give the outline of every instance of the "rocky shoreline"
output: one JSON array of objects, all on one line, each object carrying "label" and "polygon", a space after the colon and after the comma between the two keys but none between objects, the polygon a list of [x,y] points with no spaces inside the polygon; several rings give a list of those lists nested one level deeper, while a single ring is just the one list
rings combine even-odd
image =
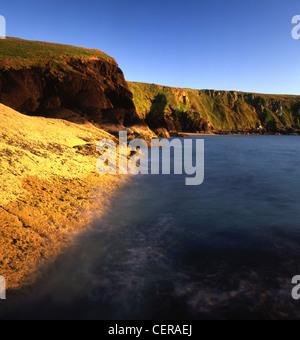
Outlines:
[{"label": "rocky shoreline", "polygon": [[300,135],[300,129],[286,128],[279,129],[271,131],[266,129],[260,129],[240,130],[230,130],[212,131],[213,134],[218,135],[292,135],[296,136]]},{"label": "rocky shoreline", "polygon": [[94,218],[104,213],[109,205],[111,195],[126,182],[123,176],[100,176],[96,172],[96,162],[99,155],[96,151],[97,142],[101,139],[113,139],[122,131],[127,131],[129,139],[138,138],[143,139],[181,137],[194,135],[300,135],[300,96],[263,95],[221,91],[181,89],[149,84],[127,82],[122,71],[114,59],[100,51],[63,45],[8,38],[1,43],[0,51],[0,196],[0,275],[6,276],[8,289],[18,289],[32,281],[39,268],[52,260],[70,244],[74,235],[85,229]]},{"label": "rocky shoreline", "polygon": [[196,136],[201,136],[224,135],[254,135],[259,136],[263,135],[284,136],[299,136],[300,134],[300,130],[298,129],[286,128],[288,129],[279,129],[275,131],[269,131],[265,129],[261,129],[239,130],[213,130],[206,132],[208,131],[188,132],[181,132],[183,133],[176,132],[172,132],[168,135],[171,137],[183,137],[181,138]]},{"label": "rocky shoreline", "polygon": [[71,123],[66,121],[26,116],[0,104],[0,117],[2,123],[0,127],[0,194],[0,275],[5,277],[9,291],[22,289],[33,282],[40,269],[45,265],[52,261],[68,247],[76,235],[87,229],[94,219],[102,216],[107,210],[110,204],[110,199],[115,192],[126,183],[127,178],[120,176],[100,176],[96,170],[96,163],[99,155],[96,151],[97,142],[101,139],[114,137],[90,124],[80,125]]}]

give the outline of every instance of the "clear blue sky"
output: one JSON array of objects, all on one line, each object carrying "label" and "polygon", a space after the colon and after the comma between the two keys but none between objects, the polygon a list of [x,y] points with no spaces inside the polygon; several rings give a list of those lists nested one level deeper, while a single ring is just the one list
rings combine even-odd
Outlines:
[{"label": "clear blue sky", "polygon": [[72,0],[54,0],[50,1],[32,0],[10,0],[0,2],[0,14],[5,16],[7,21],[7,35],[28,39],[63,43],[86,47],[101,49],[115,58],[124,72],[127,80],[147,82],[179,87],[186,87],[200,89],[213,89],[236,90],[266,93],[277,93],[300,94],[300,41],[293,40],[291,36],[292,25],[291,20],[294,15],[300,15],[300,0],[180,0],[88,0],[82,1]]}]

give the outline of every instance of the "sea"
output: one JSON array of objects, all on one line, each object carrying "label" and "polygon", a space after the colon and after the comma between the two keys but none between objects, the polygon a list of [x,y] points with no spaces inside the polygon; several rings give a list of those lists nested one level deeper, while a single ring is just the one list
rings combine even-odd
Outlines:
[{"label": "sea", "polygon": [[28,289],[26,296],[4,317],[10,319],[149,320],[199,320],[264,319],[300,319],[300,300],[293,300],[292,291],[296,286],[292,282],[293,277],[300,275],[300,136],[240,136],[198,136],[205,142],[205,176],[203,184],[198,186],[185,186],[186,175],[144,175],[132,176],[126,185],[114,197],[106,215],[95,223],[89,230],[76,238],[74,244],[45,269],[36,283]]}]

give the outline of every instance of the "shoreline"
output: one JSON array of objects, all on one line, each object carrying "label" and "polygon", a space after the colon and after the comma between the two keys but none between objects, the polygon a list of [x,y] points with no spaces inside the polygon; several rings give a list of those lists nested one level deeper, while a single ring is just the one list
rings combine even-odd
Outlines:
[{"label": "shoreline", "polygon": [[[96,173],[83,178],[69,180],[54,178],[47,182],[40,181],[36,178],[26,178],[25,180],[29,186],[35,185],[34,191],[27,196],[25,202],[15,201],[1,209],[0,215],[3,224],[14,232],[14,236],[9,232],[1,241],[6,241],[10,237],[18,243],[19,251],[14,251],[9,243],[1,242],[1,251],[9,261],[1,267],[1,274],[6,280],[8,295],[10,290],[22,292],[28,286],[35,282],[44,267],[52,262],[69,247],[77,236],[89,230],[94,221],[104,216],[110,206],[113,195],[121,188],[128,183],[128,179],[121,175],[117,176],[108,175],[103,177]],[[22,211],[38,220],[31,223],[31,227],[26,227],[23,218]],[[69,192],[64,196],[64,201],[60,201],[59,194],[60,188],[65,189]],[[45,195],[39,209],[43,213],[39,213],[35,207],[41,197],[42,191]],[[55,198],[48,195],[49,190],[59,197]],[[24,225],[14,226],[17,219]],[[19,213],[12,212],[17,205],[19,209]],[[75,201],[72,197],[81,195],[86,197],[78,197]],[[6,215],[2,214],[5,209]],[[54,187],[58,188],[56,193]]]},{"label": "shoreline", "polygon": [[207,133],[178,133],[178,136],[183,138],[187,137],[200,136],[251,136],[249,135],[256,136],[300,136],[300,131],[296,132],[278,132],[274,133],[270,132],[253,132],[248,131],[250,132],[243,131],[245,132],[229,131],[213,131],[215,132]]},{"label": "shoreline", "polygon": [[93,174],[86,178],[78,179],[77,184],[82,186],[86,192],[90,192],[90,196],[86,201],[84,205],[75,207],[73,215],[68,215],[69,220],[67,224],[56,225],[56,230],[52,232],[47,230],[44,235],[47,239],[47,243],[44,245],[43,250],[48,256],[42,257],[32,255],[30,262],[30,268],[28,262],[23,262],[22,269],[15,273],[6,273],[7,292],[6,290],[7,300],[1,302],[0,317],[6,317],[17,308],[30,296],[32,289],[38,280],[44,276],[50,266],[54,264],[57,259],[71,248],[77,241],[83,235],[93,228],[94,223],[105,216],[111,209],[114,195],[131,181],[129,176],[115,175],[105,175],[105,180],[100,174]]},{"label": "shoreline", "polygon": [[96,164],[99,154],[96,150],[96,146],[99,140],[114,137],[90,124],[80,125],[61,120],[25,116],[3,105],[0,105],[0,115],[2,122],[0,129],[0,216],[1,221],[0,232],[0,273],[6,280],[7,290],[21,290],[33,281],[41,268],[46,264],[52,261],[70,245],[74,236],[88,229],[90,223],[104,214],[110,203],[110,199],[115,192],[127,182],[126,178],[122,176],[99,175],[96,170]]},{"label": "shoreline", "polygon": [[[68,247],[75,236],[87,230],[92,221],[103,216],[109,206],[112,195],[120,188],[127,183],[128,179],[123,176],[106,175],[101,177],[96,171],[96,164],[99,154],[96,150],[97,142],[104,138],[116,138],[90,124],[80,125],[66,121],[46,118],[25,116],[1,104],[0,113],[2,121],[0,128],[0,163],[1,167],[0,186],[0,216],[2,223],[0,227],[0,275],[5,277],[8,290],[21,290],[34,281],[39,271],[43,266],[52,261]],[[177,133],[179,137],[230,135],[248,135],[249,131],[212,131],[208,133]],[[47,130],[47,136],[42,132]],[[262,135],[267,133],[260,133],[255,135]]]}]

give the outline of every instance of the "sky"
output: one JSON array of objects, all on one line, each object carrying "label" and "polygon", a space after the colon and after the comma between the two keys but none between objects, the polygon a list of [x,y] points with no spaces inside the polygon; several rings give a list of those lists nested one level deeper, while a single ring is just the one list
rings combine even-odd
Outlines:
[{"label": "sky", "polygon": [[127,80],[151,83],[184,88],[230,90],[261,93],[284,94],[300,94],[300,40],[294,40],[291,33],[293,28],[292,19],[295,15],[300,15],[300,0],[187,0],[183,1],[173,0],[88,0],[82,1],[72,0],[11,0],[0,2],[0,14],[6,18],[8,36],[34,40],[54,42],[99,49],[114,57],[123,71]]}]

